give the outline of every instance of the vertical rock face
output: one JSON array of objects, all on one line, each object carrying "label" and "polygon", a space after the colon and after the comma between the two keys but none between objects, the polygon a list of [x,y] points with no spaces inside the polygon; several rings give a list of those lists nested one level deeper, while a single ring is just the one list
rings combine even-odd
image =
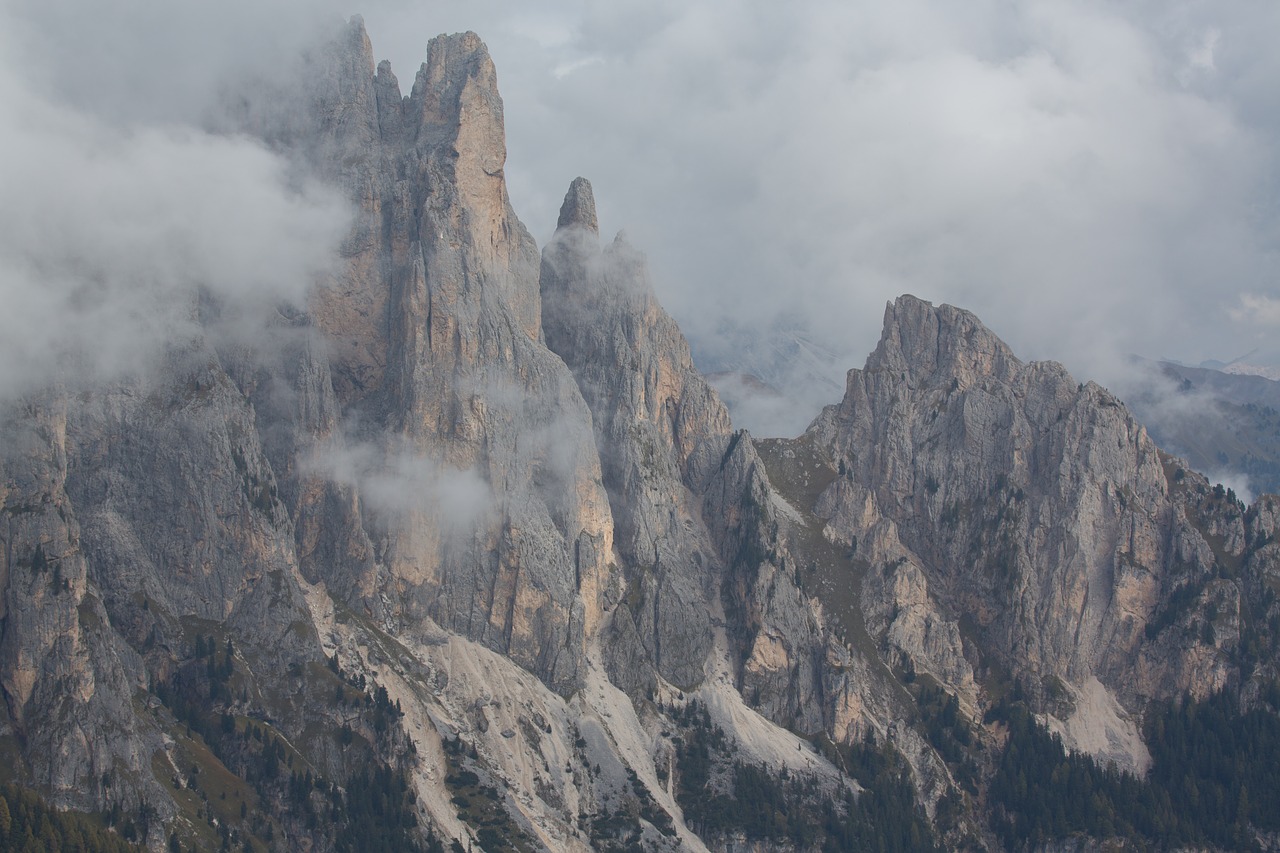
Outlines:
[{"label": "vertical rock face", "polygon": [[[30,401],[3,421],[6,442],[3,479],[0,483],[0,622],[0,686],[4,698],[3,732],[25,731],[33,777],[58,796],[67,796],[111,767],[136,765],[147,756],[133,716],[132,693],[146,683],[139,658],[112,633],[99,586],[91,577],[76,512],[67,491],[67,402],[56,395]],[[111,739],[100,737],[104,730],[120,733]]]},{"label": "vertical rock face", "polygon": [[[436,38],[407,98],[386,64],[376,69],[359,19],[300,63],[300,86],[271,84],[233,110],[239,125],[346,191],[356,212],[338,271],[318,285],[305,313],[283,307],[263,342],[225,344],[214,338],[179,342],[168,364],[114,386],[10,409],[6,435],[30,437],[7,447],[0,499],[6,521],[0,665],[8,734],[50,748],[26,753],[33,777],[68,803],[100,809],[110,800],[166,802],[147,779],[164,723],[131,707],[134,694],[176,676],[201,632],[225,634],[262,673],[300,672],[323,653],[304,590],[327,589],[359,618],[411,635],[450,631],[501,652],[563,694],[580,686],[589,644],[617,594],[612,520],[588,410],[565,364],[542,344],[538,249],[510,208],[505,189],[502,105],[488,52],[474,33]],[[99,781],[116,770],[135,780],[107,791]],[[259,712],[289,721],[290,700]],[[105,728],[125,734],[83,747]],[[201,319],[216,322],[217,307],[201,305]],[[268,701],[247,689],[240,702]]]},{"label": "vertical rock face", "polygon": [[[510,209],[501,172],[505,158],[501,107],[488,54],[475,34],[435,39],[409,99],[402,104],[408,148],[402,156],[408,205],[410,243],[403,259],[393,250],[391,267],[405,276],[393,283],[395,320],[383,406],[387,427],[402,434],[410,447],[445,468],[476,472],[497,498],[466,535],[435,541],[418,536],[397,536],[388,542],[388,565],[440,624],[511,652],[532,668],[571,689],[587,631],[597,623],[612,537],[606,499],[600,487],[588,413],[564,365],[541,346],[536,246]],[[422,517],[408,529],[422,529]],[[442,571],[446,551],[451,565]]]},{"label": "vertical rock face", "polygon": [[[64,801],[101,807],[108,800],[158,807],[162,816],[172,813],[156,780],[138,773],[161,743],[157,722],[137,710],[135,696],[168,676],[183,653],[186,631],[195,624],[223,626],[246,654],[284,668],[315,656],[317,644],[296,579],[292,533],[271,469],[261,450],[252,409],[211,351],[198,345],[194,351],[177,355],[165,375],[73,397],[56,393],[11,409],[6,434],[17,438],[5,460],[7,537],[4,629],[0,644],[1,678],[9,716],[24,739],[32,774]],[[102,779],[123,778],[112,791]]]},{"label": "vertical rock face", "polygon": [[[572,182],[560,212],[558,230],[543,254],[540,279],[546,344],[567,363],[592,414],[603,480],[612,508],[618,550],[627,571],[627,609],[614,617],[614,628],[624,638],[638,637],[647,657],[666,680],[689,687],[701,680],[712,637],[705,615],[717,594],[716,582],[723,565],[703,518],[701,498],[724,458],[732,432],[727,412],[693,364],[687,343],[671,318],[657,305],[642,257],[620,236],[602,251],[591,185],[580,177]],[[619,675],[636,676],[634,668],[618,666]]]},{"label": "vertical rock face", "polygon": [[[307,560],[309,576],[359,594],[368,610],[390,624],[409,625],[425,617],[510,655],[565,690],[573,688],[588,636],[600,619],[613,535],[586,408],[565,366],[541,345],[537,247],[511,209],[505,190],[503,116],[494,67],[482,42],[472,33],[434,38],[407,98],[386,63],[374,70],[371,47],[358,20],[344,37],[324,51],[307,71],[307,130],[284,138],[284,144],[342,185],[357,204],[357,228],[345,247],[345,272],[319,289],[310,308],[315,324],[336,347],[329,362],[338,417],[361,425],[336,435],[331,428],[311,435],[323,476],[326,458],[352,452],[373,467],[342,483],[312,481],[300,489],[299,540],[322,550],[326,561]],[[376,495],[361,497],[361,482],[396,480],[407,466],[419,473]]]},{"label": "vertical rock face", "polygon": [[903,296],[887,308],[882,340],[863,370],[850,371],[844,401],[825,410],[809,432],[844,471],[819,501],[830,534],[852,546],[872,567],[863,589],[867,622],[920,668],[973,696],[959,628],[972,629],[981,653],[1015,674],[1035,693],[1047,696],[1064,684],[1074,693],[1096,677],[1132,711],[1151,698],[1206,693],[1223,685],[1232,671],[1228,654],[1193,641],[1174,643],[1153,629],[1162,602],[1184,583],[1202,583],[1216,571],[1208,544],[1171,488],[1160,453],[1128,411],[1112,395],[1092,383],[1079,385],[1056,363],[1023,364],[968,312]]}]

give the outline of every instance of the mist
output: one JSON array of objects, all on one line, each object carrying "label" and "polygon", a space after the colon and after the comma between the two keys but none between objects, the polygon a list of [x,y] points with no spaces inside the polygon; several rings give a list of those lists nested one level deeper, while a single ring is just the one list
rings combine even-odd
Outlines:
[{"label": "mist", "polygon": [[[0,151],[0,190],[7,203],[0,210],[0,294],[6,307],[0,318],[0,402],[52,383],[75,386],[144,372],[170,348],[209,334],[197,315],[201,299],[217,305],[240,339],[262,335],[279,305],[303,306],[312,283],[336,262],[338,245],[349,229],[350,208],[340,193],[298,173],[285,159],[246,137],[209,134],[193,118],[215,104],[214,75],[232,69],[231,63],[206,63],[206,54],[195,47],[178,67],[154,68],[152,56],[174,56],[180,45],[159,46],[180,32],[129,29],[130,18],[89,11],[68,30],[44,30],[21,13],[37,10],[17,4],[0,14]],[[102,24],[103,45],[123,50],[114,63],[91,69],[93,53],[74,55],[97,22]],[[129,88],[143,70],[147,77],[189,87],[166,101],[147,87]],[[32,58],[65,34],[56,51]],[[135,37],[130,45],[115,37],[127,31]]]},{"label": "mist", "polygon": [[447,531],[467,528],[492,504],[493,496],[481,477],[474,470],[453,468],[429,457],[406,442],[389,438],[379,443],[355,440],[335,440],[317,446],[300,460],[302,472],[357,489],[363,504],[385,522],[400,521],[407,517],[429,514]]},{"label": "mist", "polygon": [[[844,371],[861,364],[878,339],[884,304],[904,292],[972,309],[1024,359],[1059,359],[1080,379],[1093,378],[1127,396],[1130,353],[1194,364],[1209,358],[1280,362],[1277,266],[1280,117],[1273,93],[1280,66],[1269,37],[1280,29],[1280,7],[1257,0],[1146,2],[979,2],[961,7],[929,0],[884,6],[808,1],[785,6],[723,1],[509,4],[372,0],[361,9],[297,2],[209,7],[142,2],[65,7],[15,0],[6,7],[4,90],[80,123],[79,136],[117,141],[115,163],[91,146],[87,164],[124,176],[159,158],[190,182],[159,210],[207,203],[196,183],[269,196],[234,208],[224,201],[191,219],[193,234],[209,229],[207,245],[303,246],[331,239],[321,191],[303,189],[255,143],[203,134],[220,83],[233,75],[266,76],[349,13],[363,13],[378,58],[388,57],[401,80],[410,80],[436,33],[471,29],[485,38],[497,66],[508,134],[506,176],[515,209],[543,244],[551,237],[564,186],[578,173],[592,179],[600,217],[646,255],[659,299],[685,330],[702,370],[754,373],[789,401],[736,410],[738,423],[765,433],[794,432],[842,393]],[[30,152],[42,183],[20,184],[24,168],[4,177],[8,196],[35,205],[64,170],[5,95],[5,147]],[[135,330],[103,345],[105,364],[138,360],[130,341],[150,341],[181,320],[128,307],[145,298],[68,326]],[[68,302],[65,290],[35,296],[23,285],[23,318],[4,331],[29,335],[5,353],[10,376],[41,370],[29,329],[49,329]],[[87,200],[64,195],[36,229],[67,246],[89,238],[66,213]],[[310,261],[285,247],[276,283],[306,281]],[[5,245],[5,288],[41,270]],[[214,265],[190,277],[230,283],[245,279]],[[120,220],[119,205],[107,204],[84,221]],[[275,209],[237,231],[237,213]],[[157,152],[143,161],[128,152],[140,138]],[[180,159],[184,150],[206,165],[200,174]],[[281,221],[299,224],[291,236],[273,233]]]},{"label": "mist", "polygon": [[1280,69],[1269,35],[1280,31],[1280,7],[1261,2],[1206,3],[982,2],[960,6],[927,0],[884,6],[819,2],[776,5],[696,0],[690,3],[538,4],[511,16],[492,4],[439,4],[406,11],[389,2],[364,13],[376,50],[402,69],[419,61],[422,30],[472,28],[490,44],[506,105],[509,185],[515,208],[542,243],[551,235],[563,187],[577,173],[592,179],[601,220],[623,229],[649,259],[658,296],[689,336],[703,370],[753,372],[800,401],[811,416],[842,393],[844,370],[861,365],[878,339],[884,304],[904,292],[973,310],[1024,359],[1059,359],[1080,379],[1092,378],[1125,393],[1129,353],[1184,360],[1231,359],[1260,346],[1259,357],[1275,358],[1278,211],[1276,185],[1280,116],[1272,91]]}]

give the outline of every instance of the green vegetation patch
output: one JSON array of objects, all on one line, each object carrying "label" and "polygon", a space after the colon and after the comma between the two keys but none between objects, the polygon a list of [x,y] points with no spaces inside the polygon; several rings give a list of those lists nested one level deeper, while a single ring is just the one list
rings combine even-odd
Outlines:
[{"label": "green vegetation patch", "polygon": [[1008,725],[1009,737],[989,790],[993,830],[1010,849],[1076,836],[1125,840],[1141,847],[1259,850],[1254,831],[1273,833],[1280,830],[1280,813],[1273,805],[1280,801],[1280,716],[1261,707],[1242,712],[1234,696],[1221,692],[1201,702],[1189,700],[1151,710],[1145,735],[1154,763],[1146,779],[1099,766],[1091,757],[1066,751],[1059,737],[1040,726],[1022,705],[1006,706],[992,713]]},{"label": "green vegetation patch", "polygon": [[863,790],[855,795],[851,786],[843,785],[835,792],[819,781],[737,760],[724,732],[712,723],[705,706],[695,702],[673,712],[684,733],[677,747],[678,778],[677,797],[687,824],[706,840],[738,834],[767,846],[791,844],[800,849],[828,851],[928,851],[937,849],[927,818],[917,804],[905,761],[890,748],[869,743],[846,747],[826,741],[818,745],[830,761],[860,783]]},{"label": "green vegetation patch", "polygon": [[[79,853],[135,853],[142,849],[124,838],[121,834],[106,828],[100,819],[74,812],[62,811],[51,807],[35,792],[10,784],[0,785],[0,851],[75,851]],[[137,828],[130,822],[129,826],[133,836],[137,836]]]},{"label": "green vegetation patch", "polygon": [[468,766],[476,760],[475,747],[464,743],[460,738],[446,739],[442,741],[448,767],[445,782],[452,794],[452,801],[460,819],[475,829],[481,846],[488,853],[500,853],[504,851],[531,852],[540,849],[515,822],[505,808],[505,795]]}]

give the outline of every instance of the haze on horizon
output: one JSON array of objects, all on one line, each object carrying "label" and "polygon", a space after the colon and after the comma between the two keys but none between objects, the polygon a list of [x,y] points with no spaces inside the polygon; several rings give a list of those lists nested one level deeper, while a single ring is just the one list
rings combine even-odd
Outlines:
[{"label": "haze on horizon", "polygon": [[[189,157],[221,82],[232,74],[266,71],[353,12],[364,16],[377,56],[389,58],[406,92],[433,34],[474,29],[491,47],[506,108],[509,187],[515,209],[542,244],[550,236],[564,188],[579,173],[592,179],[605,231],[623,230],[648,255],[660,298],[688,335],[703,368],[756,372],[798,396],[797,423],[839,397],[844,369],[860,365],[878,338],[884,303],[904,292],[970,309],[1026,359],[1060,359],[1074,374],[1125,389],[1128,353],[1195,363],[1256,352],[1254,360],[1280,362],[1278,281],[1280,110],[1275,94],[1280,7],[1260,0],[1144,2],[979,2],[961,7],[933,0],[893,4],[695,2],[535,3],[370,1],[364,9],[302,1],[174,7],[149,0],[53,9],[33,0],[7,0],[0,19],[8,33],[1,84],[80,120],[116,133],[116,148],[145,131],[161,131],[151,157]],[[261,200],[271,210],[311,210],[312,225],[282,234],[290,277],[312,268],[296,255],[300,241],[330,239],[340,214],[312,192],[302,204],[281,177]],[[220,187],[243,161],[270,175],[258,149],[219,148],[223,166],[191,177],[183,192],[198,199],[200,179]],[[279,224],[254,220],[259,253]],[[22,279],[5,263],[3,285],[9,304]],[[29,157],[53,156],[59,146],[27,145]],[[116,175],[138,164],[119,156],[110,165]],[[48,122],[47,132],[60,139],[67,123]],[[11,149],[18,117],[6,108]],[[2,181],[18,186],[11,157]],[[37,173],[57,182],[56,162]]]}]

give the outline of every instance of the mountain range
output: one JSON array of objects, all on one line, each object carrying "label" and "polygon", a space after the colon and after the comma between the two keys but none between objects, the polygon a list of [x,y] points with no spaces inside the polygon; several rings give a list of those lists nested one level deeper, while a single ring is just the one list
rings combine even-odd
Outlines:
[{"label": "mountain range", "polygon": [[71,378],[5,405],[0,483],[0,775],[58,807],[91,813],[117,837],[159,850],[716,850],[1273,848],[1280,840],[1277,665],[1280,498],[1265,494],[1248,505],[1160,447],[1122,402],[1052,362],[1023,362],[970,312],[904,295],[886,307],[880,344],[799,438],[758,440],[737,428],[654,293],[642,253],[622,238],[602,239],[590,183],[569,184],[554,237],[540,250],[511,207],[504,182],[503,106],[489,52],[474,33],[436,37],[406,96],[357,19],[304,59],[297,86],[268,81],[230,104],[234,126],[345,193],[356,214],[338,261],[301,306],[274,306],[261,333],[225,336],[235,307],[198,290],[189,295],[194,333],[170,342],[164,358],[124,378],[79,385]]}]

